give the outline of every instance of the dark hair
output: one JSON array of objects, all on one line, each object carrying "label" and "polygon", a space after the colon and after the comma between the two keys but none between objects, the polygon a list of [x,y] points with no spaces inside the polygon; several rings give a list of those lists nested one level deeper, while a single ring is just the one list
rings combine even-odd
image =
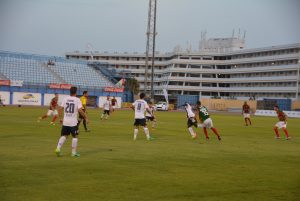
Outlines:
[{"label": "dark hair", "polygon": [[140,93],[140,97],[142,100],[145,96],[145,93]]},{"label": "dark hair", "polygon": [[201,105],[201,102],[199,101],[197,101],[197,105]]},{"label": "dark hair", "polygon": [[56,93],[53,95],[58,95],[58,93]]},{"label": "dark hair", "polygon": [[88,93],[88,91],[83,91],[83,95]]},{"label": "dark hair", "polygon": [[73,95],[77,93],[77,87],[73,86],[70,88],[70,95]]},{"label": "dark hair", "polygon": [[149,104],[152,104],[151,100],[150,102],[149,100]]},{"label": "dark hair", "polygon": [[277,105],[275,105],[274,108],[279,108],[279,106]]}]

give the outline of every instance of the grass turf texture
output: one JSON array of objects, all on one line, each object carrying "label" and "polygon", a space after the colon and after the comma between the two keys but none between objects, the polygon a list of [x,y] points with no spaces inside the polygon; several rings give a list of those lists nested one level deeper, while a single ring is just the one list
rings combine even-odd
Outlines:
[{"label": "grass turf texture", "polygon": [[100,121],[99,110],[89,110],[90,128],[93,132],[89,133],[83,132],[82,125],[79,137],[79,146],[80,158],[71,158],[71,137],[67,141],[62,150],[64,156],[56,157],[54,152],[60,133],[60,125],[49,126],[50,119],[45,120],[40,123],[36,123],[37,117],[46,112],[47,108],[19,108],[7,107],[0,110],[0,200],[24,201],[45,201],[102,200],[143,201],[230,200],[299,200],[300,178],[300,128],[299,119],[288,119],[288,130],[293,138],[289,141],[274,139],[273,125],[277,122],[277,118],[265,117],[252,117],[253,126],[245,127],[241,115],[219,114],[213,114],[212,118],[222,137],[222,142],[218,142],[215,136],[209,130],[210,140],[206,141],[202,130],[197,129],[198,139],[192,140],[186,128],[185,112],[157,112],[158,128],[150,132],[156,137],[155,141],[147,141],[141,129],[137,141],[133,141],[133,111],[116,111],[108,121]]}]

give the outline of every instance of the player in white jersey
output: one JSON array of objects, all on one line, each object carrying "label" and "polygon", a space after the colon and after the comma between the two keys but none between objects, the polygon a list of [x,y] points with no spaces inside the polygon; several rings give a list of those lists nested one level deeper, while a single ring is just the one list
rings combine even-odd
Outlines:
[{"label": "player in white jersey", "polygon": [[188,118],[187,125],[188,129],[193,139],[196,139],[197,137],[196,131],[195,133],[192,127],[193,126],[197,128],[197,121],[195,117],[195,113],[192,111],[192,107],[187,103],[185,103],[184,106],[185,109],[187,114],[187,120]]},{"label": "player in white jersey", "polygon": [[[77,148],[78,138],[77,139],[78,132],[78,128],[77,124],[78,122],[77,118],[78,112],[81,114],[84,119],[88,122],[87,116],[85,114],[82,109],[82,104],[79,98],[76,97],[77,89],[76,87],[71,87],[70,90],[70,96],[63,99],[63,100],[60,106],[59,111],[60,122],[62,122],[61,136],[58,142],[57,147],[55,151],[56,155],[59,156],[61,155],[61,149],[64,143],[69,135],[72,134],[73,139],[72,140],[72,156],[74,157],[78,157],[81,155],[77,152]],[[63,114],[62,116],[64,110],[64,117]],[[61,119],[62,117],[63,116],[63,120]]]},{"label": "player in white jersey", "polygon": [[136,100],[132,105],[132,108],[135,112],[134,132],[134,140],[136,140],[138,133],[138,128],[139,126],[143,126],[144,132],[147,138],[147,140],[152,140],[154,139],[150,136],[149,129],[147,128],[145,116],[145,111],[151,112],[149,111],[149,107],[147,103],[144,99],[145,98],[145,94],[143,93],[140,94],[140,99]]},{"label": "player in white jersey", "polygon": [[156,126],[156,119],[154,114],[155,108],[152,103],[153,102],[149,102],[149,113],[146,109],[146,121],[149,122],[151,121],[152,123],[152,128],[153,130]]},{"label": "player in white jersey", "polygon": [[103,112],[101,116],[101,121],[103,118],[103,116],[105,120],[107,120],[110,114],[111,107],[111,103],[110,98],[108,95],[107,98],[103,104]]}]

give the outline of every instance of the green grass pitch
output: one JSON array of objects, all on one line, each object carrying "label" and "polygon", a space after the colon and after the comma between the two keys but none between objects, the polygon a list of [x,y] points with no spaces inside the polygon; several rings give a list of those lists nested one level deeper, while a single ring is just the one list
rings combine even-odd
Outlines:
[{"label": "green grass pitch", "polygon": [[[186,128],[186,118],[184,112],[157,112],[158,128],[149,132],[156,137],[156,141],[147,141],[143,132],[139,133],[137,141],[133,141],[133,112],[129,110],[118,111],[114,113],[108,121],[100,121],[99,110],[89,110],[89,116],[91,133],[84,133],[81,126],[78,151],[82,154],[80,158],[71,158],[71,139],[69,138],[62,149],[63,157],[57,157],[54,153],[60,133],[60,125],[49,126],[50,119],[37,123],[37,117],[47,112],[47,108],[7,107],[0,109],[0,201],[7,201],[119,201],[188,201],[211,200],[218,201],[223,200],[254,201],[276,200],[293,201],[300,200],[300,119],[288,119],[288,129],[292,139],[288,141],[283,139],[279,140],[274,139],[273,125],[277,122],[277,118],[265,117],[252,117],[253,126],[245,127],[241,115],[223,114],[213,114],[212,119],[222,138],[222,142],[218,142],[214,135],[209,130],[210,140],[206,141],[202,130],[197,129],[198,139],[192,140]],[[280,131],[282,138],[284,132]]]}]

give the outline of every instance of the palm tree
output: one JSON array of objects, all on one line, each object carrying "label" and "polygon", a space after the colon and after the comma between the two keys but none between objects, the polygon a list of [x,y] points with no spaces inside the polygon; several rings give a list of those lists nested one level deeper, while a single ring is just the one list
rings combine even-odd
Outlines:
[{"label": "palm tree", "polygon": [[125,88],[130,91],[134,94],[137,95],[139,92],[139,85],[138,81],[134,78],[128,78],[127,80],[126,78]]}]

